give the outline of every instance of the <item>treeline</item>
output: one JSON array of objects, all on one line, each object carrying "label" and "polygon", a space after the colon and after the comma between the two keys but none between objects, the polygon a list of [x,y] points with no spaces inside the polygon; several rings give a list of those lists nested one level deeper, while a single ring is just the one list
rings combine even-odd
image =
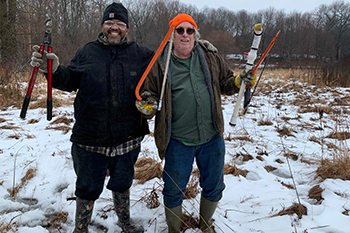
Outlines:
[{"label": "treeline", "polygon": [[[272,7],[253,13],[242,10],[233,11],[226,8],[207,8],[199,9],[192,5],[188,5],[176,0],[122,0],[123,5],[129,10],[130,31],[128,38],[156,50],[169,28],[168,22],[179,13],[186,13],[191,15],[197,23],[202,38],[211,41],[219,50],[222,55],[233,54],[242,54],[249,51],[253,36],[253,26],[257,23],[263,23],[263,35],[260,47],[261,54],[268,45],[277,32],[281,31],[275,46],[271,52],[275,60],[282,67],[302,67],[313,66],[326,62],[338,61],[350,57],[350,4],[343,1],[336,1],[328,5],[321,5],[311,12],[304,13],[296,12],[287,13]],[[53,23],[52,30],[52,37],[53,51],[59,56],[61,64],[67,65],[79,47],[92,40],[96,40],[97,36],[101,30],[101,20],[104,9],[112,1],[102,0],[0,0],[0,64],[27,65],[32,52],[31,47],[42,42],[45,29],[45,20],[50,17]]]}]

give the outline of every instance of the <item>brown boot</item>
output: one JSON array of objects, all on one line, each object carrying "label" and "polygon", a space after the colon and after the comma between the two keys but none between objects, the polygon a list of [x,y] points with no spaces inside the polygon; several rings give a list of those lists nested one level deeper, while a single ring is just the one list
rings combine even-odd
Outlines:
[{"label": "brown boot", "polygon": [[124,233],[143,233],[144,231],[143,227],[140,225],[134,222],[130,217],[130,191],[128,190],[123,193],[116,192],[112,192],[113,199],[115,210],[117,214],[118,218],[118,224],[122,229]]},{"label": "brown boot", "polygon": [[168,227],[168,233],[180,233],[180,229],[182,218],[182,205],[178,205],[178,206],[171,208],[169,208],[165,206],[165,212],[166,220]]},{"label": "brown boot", "polygon": [[212,223],[211,219],[215,211],[218,202],[213,202],[208,200],[203,197],[201,197],[200,206],[200,217],[199,226],[202,231],[202,232],[209,233],[215,233],[214,227],[212,224]]},{"label": "brown boot", "polygon": [[91,220],[92,213],[94,205],[94,201],[77,198],[76,199],[76,209],[75,224],[75,228],[73,233],[88,233],[88,226]]}]

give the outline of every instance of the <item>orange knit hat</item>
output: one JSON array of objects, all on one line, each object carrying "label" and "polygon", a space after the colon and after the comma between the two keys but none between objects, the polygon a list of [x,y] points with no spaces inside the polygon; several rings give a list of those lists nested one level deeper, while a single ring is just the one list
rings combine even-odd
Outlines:
[{"label": "orange knit hat", "polygon": [[181,23],[184,22],[188,22],[192,24],[197,30],[198,28],[195,22],[191,16],[187,14],[179,14],[169,22],[169,24],[170,28],[173,24],[176,27],[177,26]]}]

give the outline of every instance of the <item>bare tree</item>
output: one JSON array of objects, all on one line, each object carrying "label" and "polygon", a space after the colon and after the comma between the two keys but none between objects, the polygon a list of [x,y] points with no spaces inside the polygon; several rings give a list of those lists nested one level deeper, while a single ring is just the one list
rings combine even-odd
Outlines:
[{"label": "bare tree", "polygon": [[335,60],[339,60],[342,55],[342,49],[347,42],[348,44],[347,38],[348,40],[348,36],[350,29],[350,3],[344,3],[344,1],[337,1],[329,6],[322,6],[320,9],[320,13],[325,16],[326,21],[325,26],[334,37],[334,49],[335,55],[334,53]]},{"label": "bare tree", "polygon": [[10,60],[14,58],[16,54],[17,47],[16,28],[16,23],[17,5],[15,0],[0,0],[0,59],[5,62]]}]

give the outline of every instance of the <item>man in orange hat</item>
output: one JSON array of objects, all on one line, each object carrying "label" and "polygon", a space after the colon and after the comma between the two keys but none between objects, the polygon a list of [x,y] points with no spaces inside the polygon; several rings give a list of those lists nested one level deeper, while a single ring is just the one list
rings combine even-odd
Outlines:
[{"label": "man in orange hat", "polygon": [[154,135],[160,158],[166,160],[163,174],[164,186],[163,192],[166,218],[169,232],[180,232],[183,196],[192,171],[192,166],[195,158],[200,174],[200,185],[202,189],[201,195],[199,227],[204,232],[215,232],[211,220],[225,187],[224,180],[224,164],[225,146],[223,137],[224,127],[224,122],[221,103],[221,95],[232,95],[238,92],[242,79],[248,80],[250,85],[254,85],[255,77],[248,74],[247,77],[235,76],[232,70],[218,53],[207,49],[199,40],[198,28],[192,17],[186,14],[179,14],[169,23],[171,27],[175,27],[175,32],[173,36],[173,50],[171,44],[167,44],[157,62],[152,68],[141,89],[143,100],[136,102],[136,106],[147,103],[154,105],[160,96],[166,63],[166,54],[172,48],[167,76],[163,105],[160,111],[141,111],[145,117],[150,118],[156,114],[155,129]]}]

